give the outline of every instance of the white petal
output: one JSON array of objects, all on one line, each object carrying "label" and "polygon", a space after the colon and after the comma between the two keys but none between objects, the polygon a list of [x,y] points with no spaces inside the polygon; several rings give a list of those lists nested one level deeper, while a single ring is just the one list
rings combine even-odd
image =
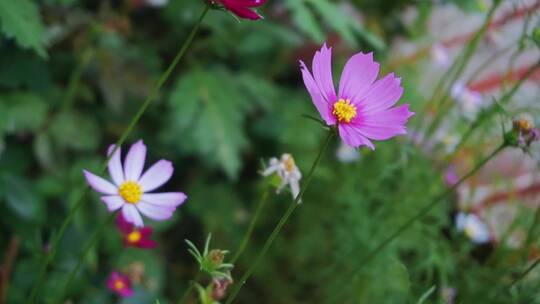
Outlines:
[{"label": "white petal", "polygon": [[132,145],[126,157],[124,165],[124,174],[126,180],[134,181],[138,181],[141,175],[144,166],[146,154],[146,147],[141,139],[139,141]]},{"label": "white petal", "polygon": [[117,189],[113,184],[106,180],[98,176],[93,174],[87,170],[83,170],[86,180],[90,186],[91,187],[96,191],[104,194],[108,194],[112,195],[117,194]]},{"label": "white petal", "polygon": [[[111,177],[116,185],[119,186],[124,182],[124,174],[121,161],[121,148],[119,147],[115,152],[113,156],[110,159],[108,165],[108,170]],[[107,155],[110,156],[112,152],[115,148],[117,146],[113,145],[110,145],[108,149]]]},{"label": "white petal", "polygon": [[[292,180],[291,179],[289,183],[291,191],[294,200],[295,199],[296,199],[300,192],[299,180]],[[301,203],[301,200],[299,200],[298,203]]]},{"label": "white petal", "polygon": [[142,194],[141,200],[148,203],[159,206],[167,207],[171,207],[175,208],[184,202],[188,198],[185,194],[181,192],[169,192],[167,193],[160,193]]},{"label": "white petal", "polygon": [[103,196],[101,197],[102,201],[106,204],[109,211],[114,211],[118,209],[124,205],[125,203],[123,199],[119,196],[117,195],[113,195],[111,196]]},{"label": "white petal", "polygon": [[160,221],[161,220],[165,220],[171,218],[175,208],[158,206],[142,201],[136,205],[136,206],[139,211],[146,216],[151,219]]},{"label": "white petal", "polygon": [[151,191],[157,188],[162,185],[170,179],[173,173],[173,167],[171,162],[166,160],[160,160],[147,170],[142,176],[139,181],[139,183],[142,187],[142,190],[145,192]]},{"label": "white petal", "polygon": [[122,209],[122,213],[127,222],[131,223],[134,225],[138,227],[142,227],[144,226],[142,218],[137,209],[134,205],[128,203],[123,205]]}]

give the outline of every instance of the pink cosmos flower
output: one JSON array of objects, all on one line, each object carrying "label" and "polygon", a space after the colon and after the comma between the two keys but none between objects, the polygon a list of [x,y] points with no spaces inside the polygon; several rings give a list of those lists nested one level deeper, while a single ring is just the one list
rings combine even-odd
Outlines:
[{"label": "pink cosmos flower", "polygon": [[115,272],[112,272],[107,281],[107,287],[112,291],[116,293],[120,296],[125,298],[126,297],[131,297],[134,293],[132,288],[131,287],[131,283],[128,277],[123,275],[118,272],[114,271]]},{"label": "pink cosmos flower", "polygon": [[[87,171],[83,170],[87,183],[96,191],[106,195],[100,197],[111,212],[120,209],[126,221],[140,228],[144,225],[140,213],[154,220],[165,220],[170,218],[177,207],[185,201],[187,197],[183,192],[147,193],[162,185],[169,180],[173,173],[173,167],[170,161],[160,160],[153,165],[142,175],[147,150],[142,140],[132,145],[122,166],[120,147],[110,159],[108,166],[109,173],[114,183],[108,181]],[[108,150],[108,156],[114,150],[115,146],[111,145]]]},{"label": "pink cosmos flower", "polygon": [[142,228],[138,228],[133,225],[125,220],[125,219],[121,212],[116,219],[116,225],[120,232],[122,233],[124,241],[124,245],[127,247],[135,247],[143,249],[151,249],[157,246],[156,242],[150,238],[153,231],[152,227],[147,226]]},{"label": "pink cosmos flower", "polygon": [[340,136],[347,145],[357,147],[364,145],[374,150],[374,144],[369,140],[385,140],[398,135],[406,134],[405,124],[414,113],[410,112],[408,104],[394,107],[404,91],[400,84],[400,78],[396,78],[392,72],[381,79],[376,80],[379,70],[379,64],[374,62],[372,53],[367,54],[359,53],[351,57],[346,64],[341,76],[338,94],[336,94],[332,76],[331,59],[331,49],[324,44],[313,58],[312,73],[308,70],[304,62],[300,61],[303,80],[306,87],[311,96],[313,102],[321,116],[329,126],[337,125]]},{"label": "pink cosmos flower", "polygon": [[256,12],[253,8],[261,6],[267,1],[265,0],[210,0],[211,4],[220,3],[226,9],[230,11],[240,18],[253,20],[257,20],[263,18],[263,17]]}]

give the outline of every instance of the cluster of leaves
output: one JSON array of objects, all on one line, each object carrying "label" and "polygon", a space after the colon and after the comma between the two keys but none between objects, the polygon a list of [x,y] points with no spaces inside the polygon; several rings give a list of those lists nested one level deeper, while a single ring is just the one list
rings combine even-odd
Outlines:
[{"label": "cluster of leaves", "polygon": [[[110,233],[94,248],[68,294],[77,303],[109,303],[114,300],[103,284],[111,269],[121,269],[136,278],[135,296],[121,303],[153,303],[158,297],[162,303],[177,299],[198,270],[184,243],[186,237],[199,244],[210,231],[218,247],[234,249],[242,236],[263,183],[259,182],[260,159],[290,151],[304,172],[315,156],[316,149],[324,131],[301,114],[316,114],[300,79],[297,58],[308,60],[321,42],[333,38],[350,51],[338,53],[338,65],[353,50],[377,50],[379,59],[384,59],[389,38],[405,32],[419,35],[432,6],[418,3],[422,11],[416,28],[404,28],[392,21],[399,10],[418,1],[366,1],[288,0],[270,1],[264,9],[265,22],[237,22],[225,14],[213,12],[205,19],[200,33],[176,72],[129,138],[143,138],[150,148],[150,158],[164,157],[173,161],[177,172],[169,187],[189,193],[189,201],[170,223],[154,223],[161,247],[152,252],[124,249],[116,233]],[[187,34],[203,7],[202,0],[173,0],[161,9],[140,5],[141,1],[47,0],[0,0],[0,234],[0,252],[7,252],[14,243],[18,250],[9,285],[7,303],[23,303],[37,275],[38,264],[71,206],[83,192],[81,168],[97,169],[107,146],[117,139]],[[406,303],[419,300],[433,286],[455,288],[467,302],[485,302],[483,295],[492,295],[497,278],[514,268],[502,253],[486,267],[480,263],[492,248],[474,249],[452,229],[452,205],[446,200],[437,209],[367,265],[360,258],[426,203],[429,198],[443,187],[439,170],[434,170],[433,161],[400,140],[378,145],[376,154],[364,150],[359,161],[349,164],[337,162],[333,153],[339,142],[333,142],[314,178],[303,204],[239,298],[241,303],[322,303],[337,296],[336,302]],[[96,225],[106,217],[106,210],[95,195],[86,195],[86,202],[69,228],[40,297],[44,303],[54,298]],[[290,201],[289,195],[272,196],[246,253],[234,268],[233,277],[250,265],[269,232]],[[419,100],[414,81],[420,76],[410,71],[404,79],[407,102]],[[538,292],[532,288],[516,297],[526,303]],[[356,18],[359,10],[366,12],[365,23]],[[351,273],[362,267],[355,280]]]}]

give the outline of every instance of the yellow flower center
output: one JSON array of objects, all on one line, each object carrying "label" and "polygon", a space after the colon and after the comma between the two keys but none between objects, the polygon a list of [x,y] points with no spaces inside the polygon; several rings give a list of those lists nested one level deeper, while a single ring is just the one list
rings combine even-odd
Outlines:
[{"label": "yellow flower center", "polygon": [[472,239],[477,235],[478,231],[477,227],[472,225],[469,225],[465,227],[464,231],[467,236]]},{"label": "yellow flower center", "polygon": [[117,290],[121,290],[125,288],[125,286],[124,282],[120,280],[116,280],[114,284],[114,288]]},{"label": "yellow flower center", "polygon": [[141,232],[138,230],[134,230],[128,234],[127,237],[128,242],[132,243],[136,243],[141,240],[142,236]]},{"label": "yellow flower center", "polygon": [[132,181],[127,181],[120,185],[118,192],[119,190],[119,195],[127,202],[133,204],[135,204],[139,202],[143,193],[141,186],[137,183]]},{"label": "yellow flower center", "polygon": [[294,160],[292,156],[288,155],[283,162],[285,166],[285,170],[288,172],[292,172],[295,168],[295,164]]},{"label": "yellow flower center", "polygon": [[333,106],[333,115],[337,118],[339,122],[344,122],[348,123],[357,115],[356,108],[350,101],[349,99],[339,99]]}]

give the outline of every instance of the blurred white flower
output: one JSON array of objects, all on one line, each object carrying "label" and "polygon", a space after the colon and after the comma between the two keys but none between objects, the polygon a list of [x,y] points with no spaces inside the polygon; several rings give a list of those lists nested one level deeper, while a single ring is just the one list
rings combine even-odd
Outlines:
[{"label": "blurred white flower", "polygon": [[430,52],[431,58],[434,63],[439,66],[443,67],[447,67],[451,64],[451,59],[446,48],[440,43],[436,43],[432,45]]},{"label": "blurred white flower", "polygon": [[273,174],[277,174],[281,179],[281,183],[277,190],[278,194],[284,187],[288,185],[294,199],[299,195],[300,189],[299,182],[302,176],[300,171],[296,165],[293,158],[291,154],[286,153],[282,155],[280,160],[274,157],[270,159],[270,164],[262,173],[263,176],[268,176]]},{"label": "blurred white flower", "polygon": [[336,156],[339,161],[346,163],[354,162],[360,158],[360,154],[358,150],[345,144],[341,141],[339,146],[336,151]]},{"label": "blurred white flower", "polygon": [[169,0],[146,0],[146,4],[153,7],[160,7],[164,6],[168,4]]},{"label": "blurred white flower", "polygon": [[489,228],[477,215],[473,214],[467,214],[460,212],[456,218],[456,226],[458,231],[462,231],[475,243],[481,244],[489,242],[490,238],[490,232]]},{"label": "blurred white flower", "polygon": [[475,91],[470,90],[466,87],[465,83],[457,81],[453,86],[451,90],[451,95],[458,104],[459,104],[460,110],[463,116],[470,120],[474,120],[479,112],[483,106],[483,102],[482,95]]}]

